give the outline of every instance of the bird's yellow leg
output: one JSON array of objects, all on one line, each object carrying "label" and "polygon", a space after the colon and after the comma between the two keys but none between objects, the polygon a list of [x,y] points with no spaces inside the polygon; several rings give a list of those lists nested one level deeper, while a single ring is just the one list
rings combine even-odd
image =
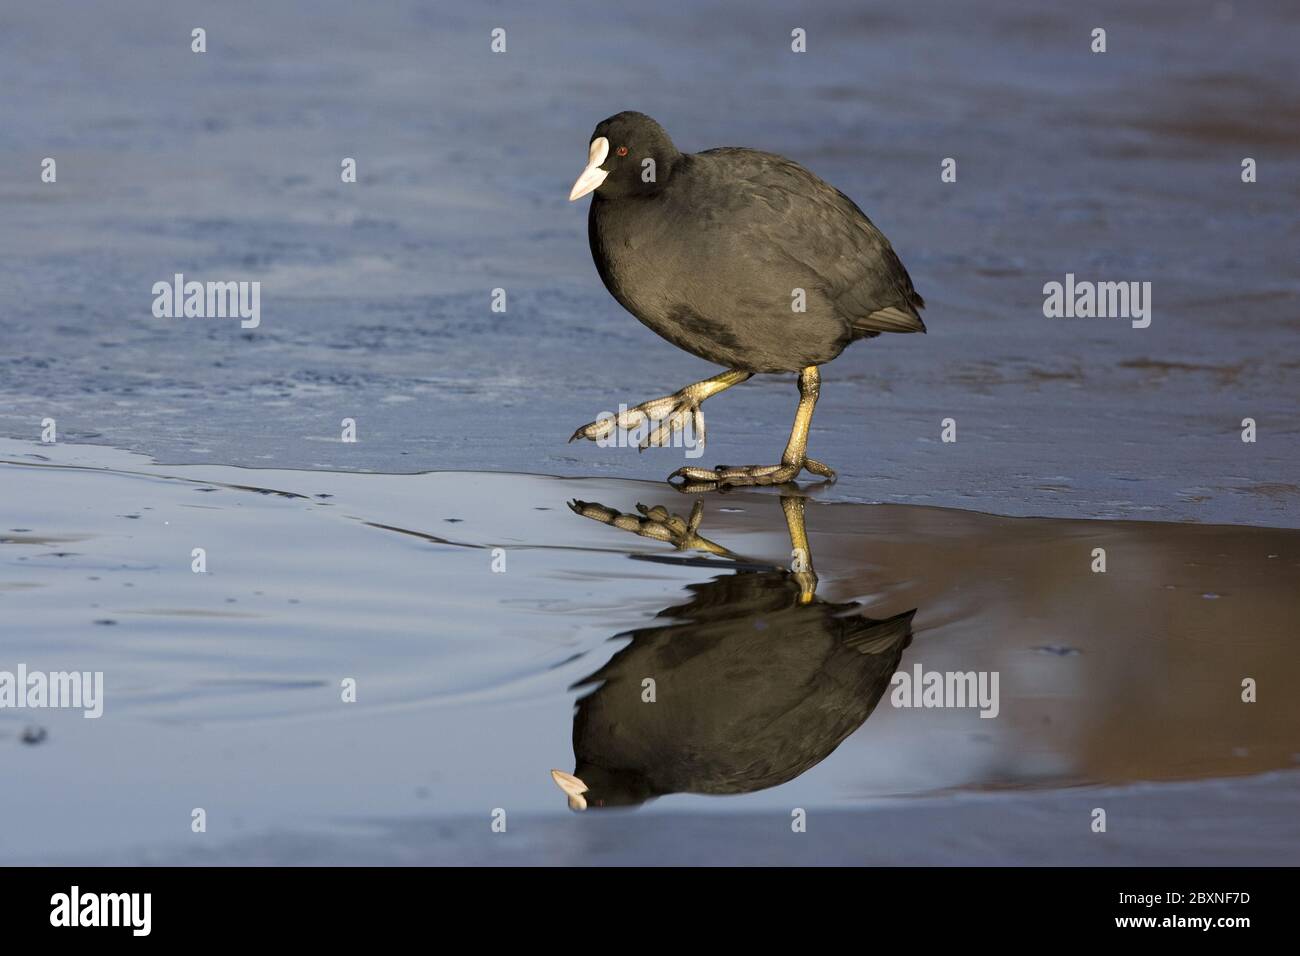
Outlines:
[{"label": "bird's yellow leg", "polygon": [[800,398],[790,438],[779,465],[757,466],[719,466],[713,470],[685,466],[669,476],[669,480],[679,477],[685,480],[684,490],[695,491],[719,487],[781,484],[794,480],[804,469],[815,475],[833,479],[836,473],[822,462],[807,457],[808,432],[820,391],[820,375],[817,366],[808,366],[801,371],[798,382]]},{"label": "bird's yellow leg", "polygon": [[730,370],[689,385],[671,395],[649,401],[633,407],[621,409],[619,413],[603,415],[595,421],[577,429],[568,441],[582,438],[598,442],[609,437],[617,428],[630,431],[655,422],[660,423],[639,442],[640,449],[665,444],[673,433],[684,428],[687,420],[693,423],[695,440],[701,448],[704,442],[704,419],[699,405],[706,399],[749,379],[753,373],[739,370]]}]

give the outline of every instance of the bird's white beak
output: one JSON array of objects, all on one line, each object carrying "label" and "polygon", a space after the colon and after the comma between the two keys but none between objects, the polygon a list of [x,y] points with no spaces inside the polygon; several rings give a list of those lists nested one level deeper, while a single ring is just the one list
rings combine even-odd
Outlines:
[{"label": "bird's white beak", "polygon": [[553,779],[556,784],[567,796],[570,809],[577,810],[584,810],[588,807],[583,795],[588,789],[587,785],[579,778],[573,775],[554,768],[551,773]]},{"label": "bird's white beak", "polygon": [[604,137],[598,137],[591,142],[587,165],[576,181],[569,195],[569,200],[574,201],[590,193],[599,187],[608,176],[608,172],[600,168],[608,156],[609,148],[609,140]]}]

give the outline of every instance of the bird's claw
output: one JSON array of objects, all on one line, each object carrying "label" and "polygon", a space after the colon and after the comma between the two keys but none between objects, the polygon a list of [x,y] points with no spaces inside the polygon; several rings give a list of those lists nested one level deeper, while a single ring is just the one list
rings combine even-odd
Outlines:
[{"label": "bird's claw", "polygon": [[817,460],[809,458],[805,458],[803,464],[803,468],[812,474],[825,478],[833,482],[837,477],[837,473],[831,468],[825,464]]},{"label": "bird's claw", "polygon": [[578,428],[570,438],[570,442],[582,438],[600,443],[609,438],[617,429],[634,433],[648,428],[653,421],[657,425],[636,441],[640,450],[669,444],[673,434],[684,430],[688,421],[693,425],[694,445],[690,446],[702,448],[705,440],[705,425],[699,399],[679,391],[673,395],[649,401],[630,408],[621,408],[618,414],[606,413],[593,422]]}]

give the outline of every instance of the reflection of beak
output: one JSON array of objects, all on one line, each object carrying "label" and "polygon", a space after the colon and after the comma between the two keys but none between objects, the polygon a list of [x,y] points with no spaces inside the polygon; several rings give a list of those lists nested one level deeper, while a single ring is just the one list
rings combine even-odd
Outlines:
[{"label": "reflection of beak", "polygon": [[579,778],[571,774],[566,773],[554,768],[551,773],[553,779],[556,784],[567,796],[570,809],[577,810],[584,810],[588,807],[583,795],[588,789],[587,785]]},{"label": "reflection of beak", "polygon": [[598,137],[590,143],[589,157],[587,165],[575,183],[569,195],[569,200],[574,201],[588,194],[598,188],[608,176],[608,172],[599,168],[608,156],[609,148],[609,140],[604,137]]}]

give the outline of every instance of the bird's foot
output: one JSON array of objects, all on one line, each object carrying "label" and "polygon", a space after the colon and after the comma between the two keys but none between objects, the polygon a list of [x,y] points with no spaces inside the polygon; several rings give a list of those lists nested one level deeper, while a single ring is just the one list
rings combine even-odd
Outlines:
[{"label": "bird's foot", "polygon": [[798,462],[764,466],[719,466],[712,470],[694,467],[683,467],[672,473],[668,479],[669,483],[678,478],[683,479],[683,483],[677,486],[680,490],[691,492],[712,490],[729,487],[778,485],[793,481],[803,470],[834,481],[836,473],[823,463],[811,458],[804,458]]},{"label": "bird's foot", "polygon": [[639,503],[635,506],[640,515],[624,513],[595,502],[575,500],[568,505],[575,513],[629,532],[673,544],[679,550],[696,550],[724,556],[731,556],[731,552],[697,533],[703,514],[703,503],[699,501],[694,504],[690,518],[684,519],[661,506],[648,507]]},{"label": "bird's foot", "polygon": [[[648,401],[632,407],[621,407],[617,414],[606,413],[595,421],[577,429],[569,440],[586,439],[605,445],[617,429],[629,432],[629,444],[635,442],[641,450],[669,444],[674,433],[684,431],[689,421],[693,427],[694,447],[702,448],[705,440],[705,426],[700,404],[702,397],[694,391],[694,385],[671,395]],[[658,423],[652,430],[651,423]]]}]

